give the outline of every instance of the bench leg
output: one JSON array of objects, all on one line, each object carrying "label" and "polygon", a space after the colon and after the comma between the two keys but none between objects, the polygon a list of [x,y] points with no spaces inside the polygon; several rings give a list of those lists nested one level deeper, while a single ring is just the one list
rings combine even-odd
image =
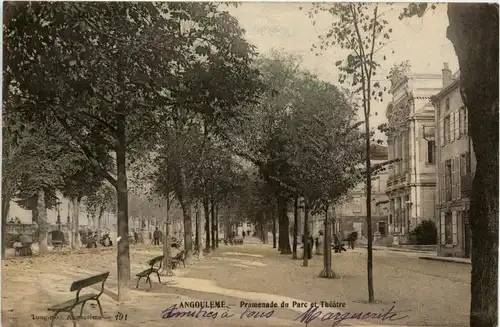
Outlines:
[{"label": "bench leg", "polygon": [[139,277],[137,281],[136,288],[138,288],[139,284],[140,281],[142,277]]},{"label": "bench leg", "polygon": [[72,310],[70,310],[69,313],[72,319],[73,325],[75,327],[76,327],[76,320]]},{"label": "bench leg", "polygon": [[156,271],[156,272],[158,279],[158,280],[161,285],[161,281],[160,276],[158,271]]},{"label": "bench leg", "polygon": [[82,316],[84,307],[86,303],[86,302],[87,301],[83,302],[81,306],[80,315],[79,314],[80,318]]},{"label": "bench leg", "polygon": [[152,287],[152,285],[150,277],[148,276],[147,279],[147,283],[148,281],[151,289]]},{"label": "bench leg", "polygon": [[103,312],[102,306],[101,305],[99,299],[95,299],[95,300],[97,303],[100,311],[101,317],[104,317]]},{"label": "bench leg", "polygon": [[53,325],[56,319],[55,319],[60,312],[61,311],[56,311],[55,313],[51,318],[51,323],[50,327],[53,327]]}]

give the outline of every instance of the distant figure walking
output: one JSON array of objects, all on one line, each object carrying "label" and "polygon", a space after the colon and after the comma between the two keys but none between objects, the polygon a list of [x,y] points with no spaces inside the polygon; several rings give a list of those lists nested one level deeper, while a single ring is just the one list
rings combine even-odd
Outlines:
[{"label": "distant figure walking", "polygon": [[357,231],[355,231],[351,233],[348,240],[348,244],[351,249],[354,249],[354,245],[356,240],[357,240],[358,235]]},{"label": "distant figure walking", "polygon": [[337,253],[342,253],[340,252],[345,251],[346,253],[346,250],[343,245],[341,241],[341,237],[338,236],[340,235],[335,234],[334,237],[334,252]]},{"label": "distant figure walking", "polygon": [[160,242],[160,232],[157,226],[153,234],[154,244],[154,245],[158,245],[160,244],[159,240]]}]

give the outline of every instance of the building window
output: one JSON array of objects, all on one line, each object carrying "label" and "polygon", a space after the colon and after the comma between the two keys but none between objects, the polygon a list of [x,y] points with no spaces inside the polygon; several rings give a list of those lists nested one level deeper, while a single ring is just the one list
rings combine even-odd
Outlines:
[{"label": "building window", "polygon": [[452,162],[451,160],[447,160],[445,164],[445,185],[446,201],[451,201],[452,199]]},{"label": "building window", "polygon": [[465,107],[461,107],[459,111],[459,136],[463,136],[467,134],[466,132],[467,128],[467,120],[466,109]]},{"label": "building window", "polygon": [[453,244],[453,229],[452,214],[453,213],[449,212],[445,214],[445,244]]},{"label": "building window", "polygon": [[427,146],[427,163],[430,164],[435,164],[435,141],[431,140],[433,141],[428,141]]},{"label": "building window", "polygon": [[448,97],[445,101],[445,108],[447,112],[450,108],[450,100]]},{"label": "building window", "polygon": [[392,223],[393,217],[391,213],[389,216],[389,224],[392,224],[393,222]]},{"label": "building window", "polygon": [[468,171],[467,162],[467,153],[460,155],[460,177],[462,177],[466,175]]},{"label": "building window", "polygon": [[443,134],[444,140],[444,144],[446,144],[450,143],[451,139],[450,137],[451,129],[450,121],[450,117],[449,115],[444,118],[444,136]]}]

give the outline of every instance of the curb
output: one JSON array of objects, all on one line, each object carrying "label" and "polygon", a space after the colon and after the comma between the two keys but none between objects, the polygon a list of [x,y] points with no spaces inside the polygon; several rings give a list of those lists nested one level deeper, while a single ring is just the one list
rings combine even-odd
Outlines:
[{"label": "curb", "polygon": [[447,257],[436,257],[424,256],[420,256],[419,259],[435,261],[448,262],[456,263],[461,264],[471,265],[471,262],[459,260]]},{"label": "curb", "polygon": [[[380,250],[384,250],[396,252],[403,252],[416,253],[420,253],[424,254],[429,253],[433,253],[436,251],[414,250],[407,249],[393,248],[388,247],[386,248],[373,248],[371,249],[376,251]],[[367,249],[367,246],[361,246],[359,247]]]}]

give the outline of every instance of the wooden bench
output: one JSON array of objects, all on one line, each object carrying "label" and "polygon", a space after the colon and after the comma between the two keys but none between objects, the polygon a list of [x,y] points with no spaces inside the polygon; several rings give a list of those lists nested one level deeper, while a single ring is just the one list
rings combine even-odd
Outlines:
[{"label": "wooden bench", "polygon": [[[148,261],[148,265],[151,267],[135,275],[140,278],[138,278],[136,288],[138,288],[140,280],[144,277],[146,277],[146,282],[149,282],[150,288],[152,288],[151,280],[150,275],[154,273],[156,273],[158,278],[158,282],[161,283],[159,272],[158,272],[161,268],[164,256],[163,255],[154,258]],[[159,265],[156,267],[154,266]]]},{"label": "wooden bench", "polygon": [[[77,305],[81,304],[80,316],[82,316],[83,310],[85,305],[87,301],[96,301],[99,307],[101,317],[104,317],[102,307],[100,303],[99,298],[104,291],[104,285],[109,275],[109,271],[98,275],[92,276],[88,278],[73,282],[70,288],[70,292],[77,291],[75,299],[72,299],[48,308],[49,311],[53,311],[56,313],[51,318],[51,327],[52,327],[55,321],[56,316],[61,312],[65,312],[69,313],[71,317],[73,322],[73,326],[77,327],[76,326],[76,320],[72,311]],[[84,294],[86,295],[80,296],[81,290],[87,287],[94,285],[100,283],[101,283],[101,291],[98,293]]]},{"label": "wooden bench", "polygon": [[243,241],[244,241],[243,237],[236,237],[233,239],[233,243],[236,245],[243,245]]},{"label": "wooden bench", "polygon": [[185,264],[186,256],[187,252],[185,250],[181,250],[176,256],[171,259],[171,269],[175,269],[180,262],[182,262],[185,269]]}]

